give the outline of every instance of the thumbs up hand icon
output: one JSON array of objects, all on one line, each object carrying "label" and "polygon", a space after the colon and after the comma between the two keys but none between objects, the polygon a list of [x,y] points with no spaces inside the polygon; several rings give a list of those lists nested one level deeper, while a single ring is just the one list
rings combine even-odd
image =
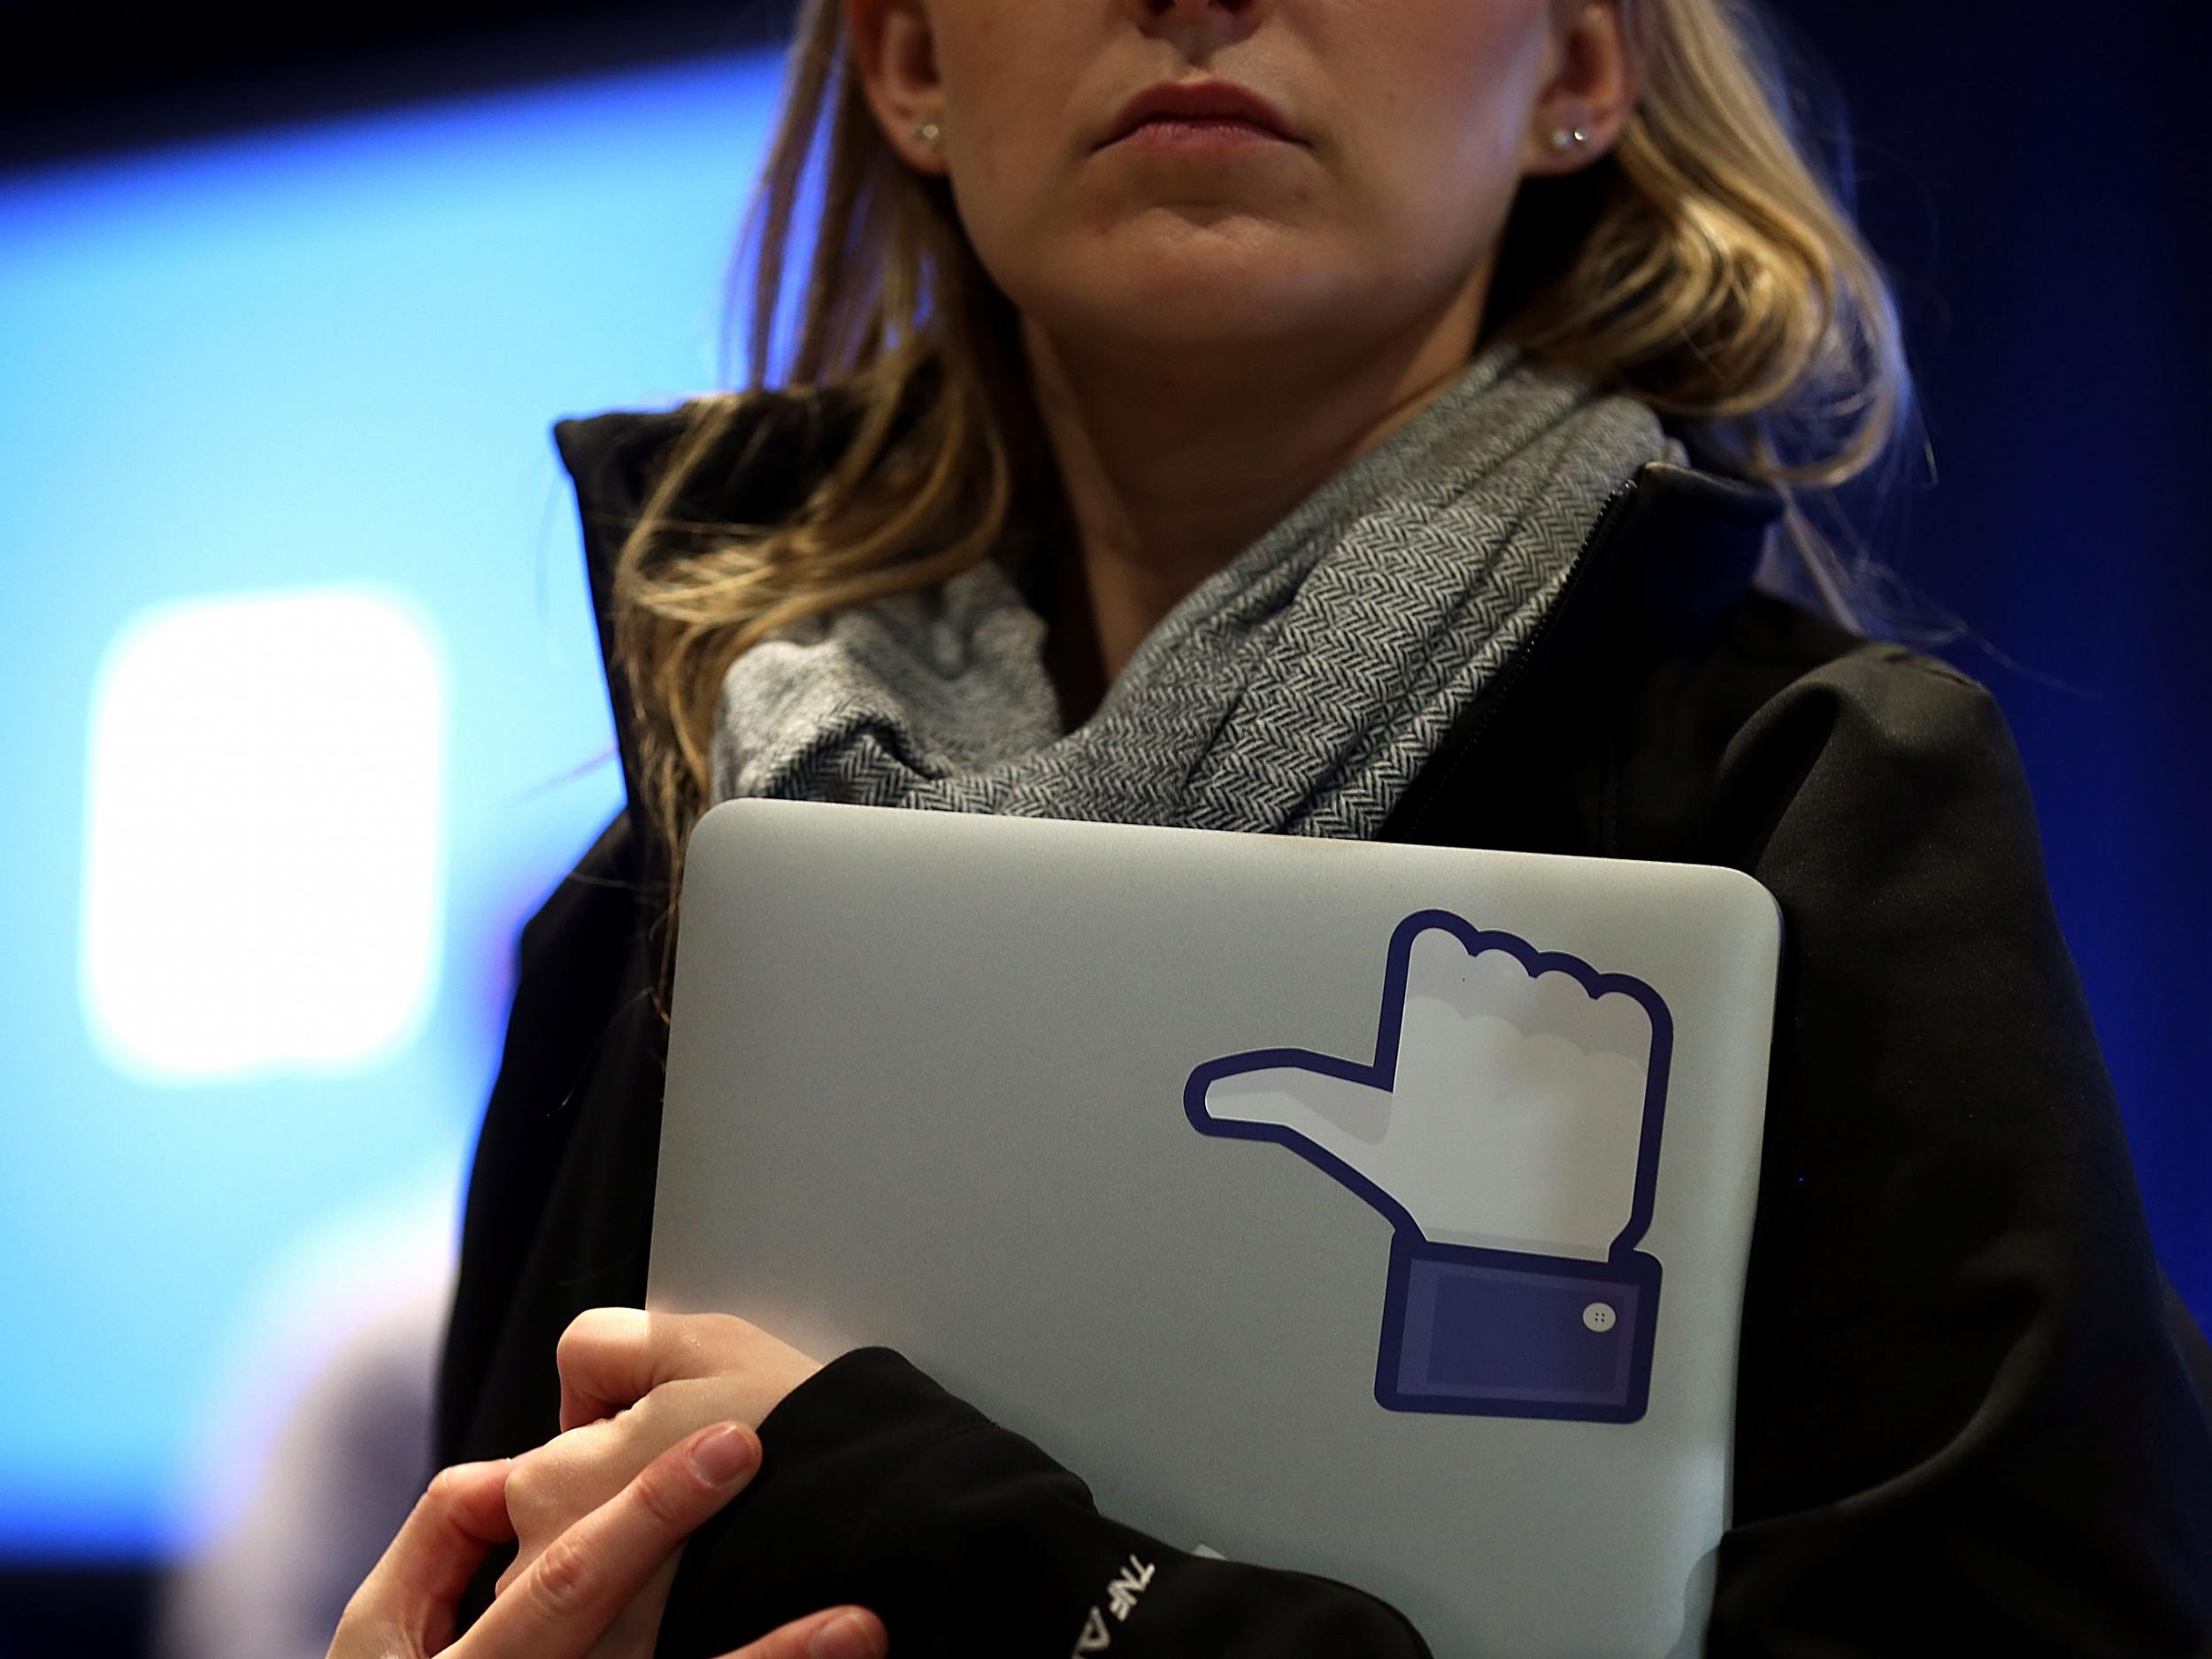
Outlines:
[{"label": "thumbs up hand icon", "polygon": [[1628,1422],[1646,1410],[1661,1264],[1633,1249],[1650,1222],[1673,1024],[1663,999],[1646,983],[1432,910],[1407,918],[1391,938],[1374,1058],[1355,1062],[1290,1048],[1231,1055],[1197,1066],[1185,1087],[1186,1116],[1206,1134],[1276,1142],[1300,1155],[1388,1217],[1394,1225],[1375,1395],[1389,1409]]}]

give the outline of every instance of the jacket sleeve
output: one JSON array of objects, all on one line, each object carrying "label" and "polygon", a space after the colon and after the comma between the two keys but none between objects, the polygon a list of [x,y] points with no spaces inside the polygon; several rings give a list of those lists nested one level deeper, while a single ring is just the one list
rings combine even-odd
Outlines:
[{"label": "jacket sleeve", "polygon": [[871,1607],[885,1619],[898,1659],[1188,1655],[1244,1659],[1426,1659],[1430,1651],[1403,1617],[1379,1600],[1334,1581],[1191,1554],[1099,1515],[1083,1482],[1026,1440],[959,1402],[892,1350],[860,1348],[831,1363],[779,1405],[761,1426],[762,1469],[740,1499],[691,1537],[672,1591],[657,1652],[664,1659],[719,1655],[790,1619],[845,1601]]},{"label": "jacket sleeve", "polygon": [[1734,1525],[1721,1544],[1709,1652],[1721,1659],[1985,1652],[2128,1655],[2212,1655],[2212,1432],[2173,1331],[2117,1109],[2078,979],[2052,909],[2029,790],[2009,731],[1986,690],[1931,660],[1886,648],[1828,665],[1764,706],[1724,751],[1720,791],[1786,918],[1785,970],[1740,1356]]}]

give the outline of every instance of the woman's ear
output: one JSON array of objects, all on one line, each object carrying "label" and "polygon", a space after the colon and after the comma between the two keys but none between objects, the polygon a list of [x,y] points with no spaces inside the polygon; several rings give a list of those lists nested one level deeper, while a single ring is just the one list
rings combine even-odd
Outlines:
[{"label": "woman's ear", "polygon": [[1641,0],[1551,0],[1551,76],[1536,98],[1525,148],[1525,172],[1531,176],[1545,176],[1576,172],[1611,151],[1632,116],[1641,89],[1642,66],[1634,31],[1632,10]]},{"label": "woman's ear", "polygon": [[864,95],[890,145],[918,172],[944,173],[943,145],[916,135],[918,128],[933,122],[941,134],[945,119],[930,22],[922,0],[843,0],[847,27],[847,50]]}]

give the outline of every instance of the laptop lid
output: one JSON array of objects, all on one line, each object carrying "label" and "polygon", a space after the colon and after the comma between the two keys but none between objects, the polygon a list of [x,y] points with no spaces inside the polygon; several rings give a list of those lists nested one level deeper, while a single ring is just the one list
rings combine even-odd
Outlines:
[{"label": "laptop lid", "polygon": [[749,800],[706,814],[687,854],[649,1282],[653,1307],[734,1312],[819,1358],[882,1343],[1079,1472],[1106,1512],[1177,1545],[1356,1583],[1405,1611],[1438,1653],[1694,1655],[1710,1606],[1712,1552],[1727,1522],[1737,1334],[1756,1185],[1780,935],[1779,909],[1755,879],[1722,868]]}]

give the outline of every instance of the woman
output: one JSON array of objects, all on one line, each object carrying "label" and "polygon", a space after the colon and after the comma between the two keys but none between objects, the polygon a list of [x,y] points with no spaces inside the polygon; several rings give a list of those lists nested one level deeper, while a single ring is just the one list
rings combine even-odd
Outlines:
[{"label": "woman", "polygon": [[1732,1528],[1718,1550],[1710,1653],[2200,1653],[2212,1638],[2212,1461],[2198,1337],[2158,1272],[2095,1038],[2049,903],[2019,761],[1988,694],[1937,661],[1875,641],[1802,506],[1887,451],[1907,403],[1894,319],[1873,262],[1795,144],[1731,0],[824,0],[806,5],[765,195],[751,380],[764,388],[785,242],[818,127],[828,127],[826,218],[784,388],[561,426],[585,520],[630,805],[525,931],[514,1014],[474,1172],[441,1399],[441,1462],[516,1456],[503,1488],[518,1544],[502,1586],[588,1558],[580,1530],[672,1442],[724,1419],[758,1432],[760,1472],[611,1618],[578,1604],[548,1651],[712,1653],[829,1612],[857,1652],[1420,1655],[1408,1621],[1358,1587],[1192,1555],[1097,1514],[1080,1479],[880,1348],[819,1361],[733,1319],[641,1317],[674,890],[687,827],[715,799],[778,795],[1729,864],[1757,876],[1783,905],[1788,938],[1740,1358]]}]

